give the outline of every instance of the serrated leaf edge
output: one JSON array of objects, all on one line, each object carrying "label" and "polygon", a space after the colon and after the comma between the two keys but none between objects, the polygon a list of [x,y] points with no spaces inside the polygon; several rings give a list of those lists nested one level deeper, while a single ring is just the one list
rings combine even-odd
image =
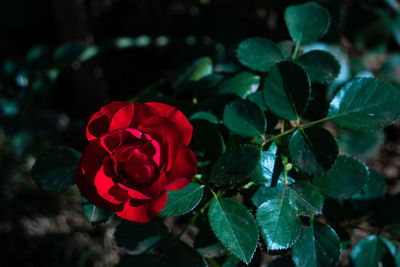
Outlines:
[{"label": "serrated leaf edge", "polygon": [[[259,231],[257,222],[252,214],[245,206],[238,202],[241,206],[245,207],[246,213],[252,217],[255,228],[257,232],[257,240],[256,245],[252,254],[248,262],[246,262],[244,261],[246,264],[247,265],[251,262],[257,248],[260,237],[260,233]],[[230,250],[218,236],[215,232],[211,225],[211,223],[209,222],[210,227],[214,235],[224,247],[239,259],[243,261],[241,257],[234,252]],[[209,209],[208,215],[209,217],[210,207]],[[215,198],[214,201],[216,200]],[[208,220],[210,221],[210,219]]]}]

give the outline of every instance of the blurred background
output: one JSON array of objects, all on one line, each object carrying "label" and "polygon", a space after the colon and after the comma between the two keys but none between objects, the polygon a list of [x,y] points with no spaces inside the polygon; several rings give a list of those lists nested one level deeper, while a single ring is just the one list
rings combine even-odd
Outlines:
[{"label": "blurred background", "polygon": [[[183,94],[179,99],[173,98],[173,86],[182,71],[196,59],[207,55],[213,62],[213,71],[227,76],[241,68],[235,57],[235,49],[240,41],[250,36],[261,36],[278,43],[290,39],[282,16],[286,6],[306,1],[274,0],[163,0],[9,0],[0,2],[0,225],[0,266],[113,266],[119,262],[120,252],[113,242],[111,222],[92,226],[81,214],[81,199],[76,186],[61,193],[50,193],[39,188],[29,175],[38,154],[53,146],[66,145],[82,151],[87,142],[85,138],[85,127],[89,117],[103,105],[116,100],[148,101],[155,100],[184,106],[185,101],[192,101],[191,96]],[[356,76],[375,76],[400,85],[400,15],[400,4],[395,0],[316,0],[330,11],[332,23],[329,32],[319,43],[305,46],[304,50],[318,48],[334,53],[341,65],[341,74],[328,89],[332,96],[337,87]],[[400,123],[396,123],[382,131],[366,134],[334,129],[343,151],[358,156],[384,175],[388,185],[385,214],[394,214],[399,202],[400,143],[399,132]],[[349,246],[367,234],[346,231],[337,231],[349,240]],[[340,218],[330,218],[334,226],[340,227]],[[326,209],[337,207],[337,203],[328,203]],[[341,265],[348,265],[346,252]],[[340,206],[347,212],[355,207]]]}]

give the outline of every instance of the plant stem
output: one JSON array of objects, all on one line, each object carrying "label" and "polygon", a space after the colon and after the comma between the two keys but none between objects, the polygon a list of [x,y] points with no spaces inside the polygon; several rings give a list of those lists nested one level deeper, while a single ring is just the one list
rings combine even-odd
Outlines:
[{"label": "plant stem", "polygon": [[286,131],[280,133],[265,140],[266,141],[262,144],[264,145],[281,137],[291,133],[299,128],[307,128],[316,124],[318,124],[331,119],[333,117],[326,117],[315,121],[309,122],[302,125],[300,125],[296,127],[294,127]]},{"label": "plant stem", "polygon": [[277,135],[273,136],[269,138],[265,141],[265,144],[270,142],[281,137],[290,133],[296,130],[297,128],[298,127],[293,127],[295,128],[292,128]]},{"label": "plant stem", "polygon": [[296,59],[298,55],[300,47],[300,43],[298,43],[300,42],[296,43],[295,49],[292,56],[292,59]]}]

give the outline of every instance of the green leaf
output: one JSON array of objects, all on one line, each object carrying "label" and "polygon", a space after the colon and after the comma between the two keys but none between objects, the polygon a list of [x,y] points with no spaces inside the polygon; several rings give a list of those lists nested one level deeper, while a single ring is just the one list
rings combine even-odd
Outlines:
[{"label": "green leaf", "polygon": [[292,58],[293,53],[295,49],[296,44],[293,41],[289,40],[285,40],[287,41],[282,41],[276,44],[277,46],[281,51],[286,61]]},{"label": "green leaf", "polygon": [[114,234],[115,240],[118,246],[126,252],[132,255],[136,255],[144,253],[148,253],[152,252],[159,246],[161,241],[162,241],[170,235],[167,229],[162,222],[156,219],[154,219],[146,223],[141,223],[124,220],[118,225]]},{"label": "green leaf", "polygon": [[328,116],[333,121],[343,127],[355,130],[364,131],[375,131],[391,124],[400,116],[400,94],[399,89],[381,80],[373,78],[359,78],[348,83],[340,89],[330,104]]},{"label": "green leaf", "polygon": [[108,220],[115,213],[111,210],[108,210],[97,207],[90,203],[86,198],[82,197],[82,212],[87,221],[93,224],[96,224],[104,222]]},{"label": "green leaf", "polygon": [[296,267],[335,267],[339,263],[341,256],[341,252],[342,250],[340,240],[335,231],[328,225],[315,221],[308,227],[303,227],[302,230],[301,236],[297,242],[292,246],[292,258],[296,265]]},{"label": "green leaf", "polygon": [[261,206],[264,203],[272,199],[279,200],[283,197],[282,196],[284,186],[282,183],[278,183],[277,185],[272,187],[260,186],[254,194],[251,199],[252,203],[257,207]]},{"label": "green leaf", "polygon": [[388,239],[383,236],[378,236],[385,245],[391,254],[397,267],[400,267],[400,251],[398,246],[396,242],[395,244],[395,241],[392,241]]},{"label": "green leaf", "polygon": [[32,177],[38,184],[42,188],[49,191],[54,191],[58,192],[66,189],[75,184],[75,176],[81,154],[77,151],[69,147],[57,147],[48,150],[43,153],[38,157],[36,162],[32,170]]},{"label": "green leaf", "polygon": [[262,151],[261,153],[261,157],[259,163],[256,168],[251,174],[250,178],[257,184],[268,186],[270,186],[272,181],[275,164],[277,153],[278,148],[276,144],[272,143],[267,151]]},{"label": "green leaf", "polygon": [[219,85],[217,93],[220,94],[234,94],[244,99],[250,94],[255,92],[258,88],[260,81],[260,77],[249,72],[244,71],[232,77],[225,80]]},{"label": "green leaf", "polygon": [[319,188],[320,192],[329,197],[341,199],[348,198],[359,192],[363,188],[366,183],[368,179],[368,169],[363,163],[356,159],[348,156],[340,155],[337,159],[335,163],[332,168],[325,173],[315,177],[313,181],[314,185]]},{"label": "green leaf", "polygon": [[225,107],[223,115],[223,121],[226,126],[233,132],[242,136],[248,137],[259,136],[264,134],[266,129],[267,124],[265,116],[261,109],[255,104],[249,101],[240,99],[230,103]]},{"label": "green leaf", "polygon": [[264,112],[268,110],[267,109],[264,103],[263,95],[261,90],[258,90],[258,91],[249,95],[248,95],[247,99],[252,102],[258,105],[260,109]]},{"label": "green leaf", "polygon": [[158,215],[165,216],[180,216],[189,212],[195,208],[198,205],[202,198],[205,186],[193,183],[191,183],[182,189],[175,191],[168,191],[168,200],[166,205],[163,210]]},{"label": "green leaf", "polygon": [[256,223],[250,211],[244,206],[235,200],[226,198],[219,198],[213,200],[209,209],[208,216],[211,227],[216,236],[230,251],[247,264],[250,262],[257,246],[258,238],[259,236]]},{"label": "green leaf", "polygon": [[212,170],[211,177],[211,181],[218,186],[227,185],[236,185],[242,183],[246,181],[250,175],[255,169],[260,160],[261,155],[259,146],[254,145],[240,145],[228,150],[225,154],[220,157],[214,166]]},{"label": "green leaf", "polygon": [[264,93],[264,102],[268,109],[277,115],[288,120],[297,120],[297,117],[300,116],[307,106],[311,90],[310,82],[305,71],[297,64],[290,62],[282,62],[275,66],[269,73],[264,82],[263,95]]},{"label": "green leaf", "polygon": [[300,57],[297,62],[302,66],[303,66],[307,73],[311,81],[312,82],[326,84],[332,82],[338,75],[340,71],[340,65],[333,55],[324,51],[317,50],[306,53]]},{"label": "green leaf", "polygon": [[352,197],[352,199],[361,200],[377,199],[382,198],[385,196],[387,190],[387,186],[384,178],[379,172],[370,169],[369,173],[369,177],[367,182],[364,186],[361,191]]},{"label": "green leaf", "polygon": [[366,160],[371,158],[377,154],[381,145],[385,139],[385,134],[382,129],[377,131],[371,132],[360,132],[341,128],[337,136],[338,142],[341,147],[346,153],[357,157],[362,160]]},{"label": "green leaf", "polygon": [[[161,264],[158,266],[163,267],[181,266],[190,267],[207,267],[207,263],[203,257],[194,249],[186,244],[182,242],[178,242],[178,244],[172,246],[166,251],[165,255],[162,259]],[[140,266],[146,266],[145,264]],[[137,264],[133,266],[138,266]]]},{"label": "green leaf", "polygon": [[212,74],[213,70],[213,64],[211,58],[207,57],[203,57],[196,60],[191,66],[187,68],[185,72],[181,74],[178,78],[172,85],[173,89],[178,89],[178,88],[182,90],[186,87],[193,82],[196,82],[209,75]]},{"label": "green leaf", "polygon": [[354,246],[350,255],[354,267],[376,267],[379,263],[387,250],[384,243],[382,241],[377,235],[372,235],[362,240],[355,246]]},{"label": "green leaf", "polygon": [[283,56],[281,52],[274,43],[265,39],[257,37],[253,37],[245,40],[240,43],[237,52],[237,56],[239,61],[245,66],[253,70],[257,71],[266,72],[270,70],[275,64],[283,60]]},{"label": "green leaf", "polygon": [[289,199],[289,203],[296,211],[297,215],[303,215],[310,216],[322,214],[323,201],[323,197],[320,193],[316,187],[309,183],[305,182],[300,182],[293,185],[288,188]]},{"label": "green leaf", "polygon": [[328,170],[334,163],[338,154],[338,146],[335,139],[329,131],[323,128],[317,127],[311,127],[309,128],[296,130],[290,139],[289,144],[289,150],[291,158],[294,164],[300,168],[300,169],[308,174],[317,174]]},{"label": "green leaf", "polygon": [[296,215],[295,210],[291,207],[287,201],[279,199],[273,199],[267,201],[258,208],[257,213],[257,222],[260,227],[262,235],[269,250],[281,250],[290,248],[298,238],[301,232],[301,226],[300,219]]},{"label": "green leaf", "polygon": [[307,2],[307,3],[291,6],[286,9],[284,15],[285,22],[290,34],[291,38],[298,44],[302,44],[310,42],[316,41],[320,38],[325,35],[330,25],[330,16],[328,10],[322,7],[314,2]]},{"label": "green leaf", "polygon": [[206,112],[200,111],[201,112],[197,112],[190,116],[190,120],[194,120],[198,119],[205,120],[209,122],[214,124],[218,124],[218,119],[215,115],[210,112]]}]

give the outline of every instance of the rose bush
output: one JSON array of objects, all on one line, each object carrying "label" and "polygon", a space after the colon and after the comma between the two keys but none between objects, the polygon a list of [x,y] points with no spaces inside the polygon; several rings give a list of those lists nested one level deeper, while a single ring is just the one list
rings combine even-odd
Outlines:
[{"label": "rose bush", "polygon": [[197,161],[195,155],[188,146],[192,136],[192,126],[184,115],[174,107],[160,103],[143,103],[112,102],[102,108],[91,117],[86,129],[86,135],[89,143],[83,152],[76,175],[76,182],[83,196],[98,207],[112,210],[119,216],[128,220],[140,222],[147,222],[163,209],[167,201],[167,190],[178,190],[189,184],[197,171]]}]

